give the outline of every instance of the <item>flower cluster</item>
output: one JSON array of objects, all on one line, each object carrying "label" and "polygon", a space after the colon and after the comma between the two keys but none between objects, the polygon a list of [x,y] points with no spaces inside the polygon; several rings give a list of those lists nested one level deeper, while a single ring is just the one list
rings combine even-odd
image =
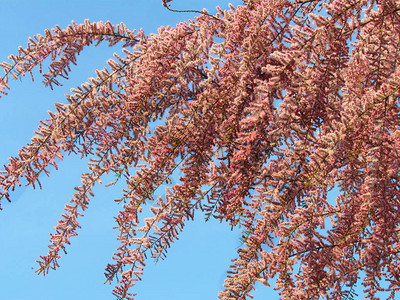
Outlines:
[{"label": "flower cluster", "polygon": [[[389,299],[394,299],[400,288],[400,185],[400,131],[399,127],[400,67],[400,4],[396,1],[353,0],[312,1],[253,0],[211,16],[205,13],[192,20],[173,27],[160,27],[158,34],[148,36],[108,23],[73,24],[65,30],[57,28],[35,37],[7,63],[1,63],[5,74],[0,81],[0,91],[5,92],[9,79],[22,77],[38,65],[47,86],[58,85],[58,77],[67,77],[70,65],[85,46],[106,41],[112,46],[123,42],[123,55],[109,61],[107,67],[67,96],[68,104],[56,104],[56,110],[39,126],[36,136],[11,159],[0,174],[0,197],[10,198],[9,191],[20,185],[22,177],[35,188],[41,173],[45,173],[67,154],[73,153],[90,158],[87,173],[82,174],[82,185],[77,187],[51,237],[49,253],[40,259],[38,273],[44,273],[58,266],[58,258],[80,226],[78,220],[90,203],[93,187],[105,174],[112,173],[126,180],[123,196],[116,200],[123,207],[116,218],[120,244],[106,270],[107,282],[119,281],[113,293],[119,299],[134,299],[130,289],[141,276],[147,257],[164,258],[167,250],[196,211],[202,211],[209,218],[217,218],[243,229],[243,244],[232,264],[218,299],[247,299],[258,280],[266,284],[274,277],[282,299],[343,299],[351,296],[355,284],[363,277],[364,293],[372,300],[381,289],[389,292]],[[178,168],[182,175],[165,196],[154,199],[154,190],[172,178]],[[140,214],[145,204],[151,205],[152,218],[142,218]],[[41,71],[41,62],[51,60],[48,72]],[[330,198],[332,188],[340,191],[335,200]],[[384,289],[380,284],[381,278],[388,282]]]}]

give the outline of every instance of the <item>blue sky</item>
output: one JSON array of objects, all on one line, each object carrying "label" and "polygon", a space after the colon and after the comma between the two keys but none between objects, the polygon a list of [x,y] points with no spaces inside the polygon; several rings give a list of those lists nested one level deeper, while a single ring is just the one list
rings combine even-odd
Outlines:
[{"label": "blue sky", "polygon": [[[34,271],[37,267],[36,261],[40,255],[46,254],[49,235],[53,231],[64,205],[73,193],[73,187],[80,184],[80,174],[86,170],[86,164],[75,157],[67,157],[59,166],[59,170],[52,173],[50,178],[42,178],[43,190],[33,190],[29,187],[24,187],[14,193],[11,204],[2,202],[3,209],[0,213],[0,300],[113,299],[111,295],[112,286],[104,284],[104,269],[118,245],[116,239],[117,231],[112,229],[115,225],[113,218],[120,208],[112,201],[120,196],[120,190],[100,186],[94,190],[96,195],[81,222],[82,228],[67,249],[68,253],[60,261],[61,267],[56,271],[52,271],[45,277],[36,275]],[[156,264],[149,259],[142,281],[134,289],[138,293],[137,300],[196,300],[217,299],[217,293],[221,288],[231,258],[236,257],[236,251],[240,243],[240,232],[231,230],[227,225],[212,221],[205,223],[202,215],[197,215],[197,220],[188,224],[179,239],[169,251],[167,259]],[[160,25],[174,25],[180,21],[193,18],[194,14],[169,12],[161,5],[161,0],[131,1],[126,0],[44,1],[0,0],[0,35],[2,39],[0,46],[0,61],[4,61],[9,54],[16,53],[18,46],[26,46],[27,38],[57,25],[64,28],[73,20],[79,24],[85,19],[96,21],[124,22],[128,28],[143,28],[146,33],[156,32]],[[73,68],[71,79],[53,91],[43,87],[39,76],[33,84],[28,77],[12,83],[9,95],[0,99],[0,163],[5,164],[9,156],[15,155],[20,147],[28,142],[40,120],[46,118],[48,110],[53,110],[54,102],[64,102],[63,94],[95,74],[94,69],[104,67],[107,60],[116,49],[103,46],[96,48],[88,48],[79,56],[78,66]],[[229,1],[216,0],[200,1],[174,0],[172,4],[175,9],[201,9],[205,7],[211,12],[215,12],[216,5],[226,8]],[[277,292],[258,284],[254,299],[278,299]],[[241,4],[240,0],[230,1],[235,5]]]}]

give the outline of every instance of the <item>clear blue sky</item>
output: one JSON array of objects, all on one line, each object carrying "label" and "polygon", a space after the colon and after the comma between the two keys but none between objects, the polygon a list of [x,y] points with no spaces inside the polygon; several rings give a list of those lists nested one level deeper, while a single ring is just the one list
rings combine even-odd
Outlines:
[{"label": "clear blue sky", "polygon": [[[118,245],[116,240],[117,231],[112,229],[115,225],[113,216],[117,214],[119,208],[112,200],[120,196],[120,190],[101,187],[95,189],[96,195],[89,209],[81,220],[82,228],[67,249],[69,253],[60,260],[61,267],[56,271],[52,271],[45,277],[36,275],[34,271],[37,267],[36,261],[40,255],[46,254],[49,235],[53,231],[64,205],[73,193],[73,187],[80,184],[80,173],[86,169],[85,163],[74,157],[68,157],[49,178],[42,178],[43,190],[33,190],[29,187],[23,188],[13,194],[13,203],[2,203],[4,210],[0,212],[0,300],[67,300],[93,299],[100,300],[113,299],[111,292],[113,286],[104,285],[104,269]],[[240,243],[240,232],[231,232],[227,225],[212,221],[205,223],[202,215],[197,215],[197,220],[187,225],[179,240],[169,251],[167,259],[156,264],[149,259],[143,280],[135,289],[138,300],[200,300],[217,299],[217,293],[221,289],[231,258],[236,257],[236,250]],[[193,18],[194,14],[172,13],[163,8],[160,0],[108,0],[80,0],[36,1],[0,0],[0,35],[2,39],[0,46],[0,61],[4,61],[9,54],[16,53],[18,46],[25,46],[27,38],[59,24],[63,29],[73,20],[80,24],[86,17],[92,21],[110,21],[114,23],[124,22],[130,29],[143,27],[146,33],[156,32],[160,25],[174,25],[180,21]],[[70,81],[53,91],[43,87],[39,76],[33,84],[28,77],[12,83],[10,94],[0,100],[0,164],[5,164],[9,156],[15,155],[20,147],[28,142],[40,119],[46,118],[48,110],[53,110],[54,102],[63,102],[63,95],[93,75],[96,68],[103,68],[115,49],[104,47],[89,48],[80,55],[77,67],[73,68]],[[173,0],[173,7],[177,9],[201,9],[205,7],[211,12],[215,12],[215,6],[227,7],[228,1],[218,0],[199,1]],[[254,299],[278,299],[277,292],[258,284]],[[240,0],[230,1],[235,5],[241,4]]]}]

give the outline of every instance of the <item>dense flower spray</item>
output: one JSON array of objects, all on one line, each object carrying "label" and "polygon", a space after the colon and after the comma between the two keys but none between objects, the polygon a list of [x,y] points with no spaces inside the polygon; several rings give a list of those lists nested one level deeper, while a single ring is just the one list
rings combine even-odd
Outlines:
[{"label": "dense flower spray", "polygon": [[[58,85],[60,77],[67,78],[70,66],[83,48],[94,43],[123,44],[124,55],[108,61],[108,66],[67,95],[68,104],[56,104],[56,109],[39,127],[31,142],[10,159],[0,176],[0,197],[10,200],[10,191],[18,187],[23,179],[33,186],[39,185],[40,174],[49,172],[66,153],[90,158],[88,172],[81,175],[82,182],[69,202],[52,235],[49,253],[40,259],[38,273],[47,273],[49,269],[58,267],[58,258],[80,226],[78,220],[89,205],[93,187],[105,174],[112,173],[127,181],[122,198],[114,200],[122,205],[116,219],[120,244],[106,270],[107,282],[118,281],[114,293],[117,299],[133,299],[133,284],[140,279],[147,257],[162,257],[188,221],[200,210],[209,218],[218,218],[242,229],[244,242],[232,264],[218,299],[248,299],[256,281],[266,284],[274,277],[282,299],[344,299],[352,295],[352,287],[361,280],[367,298],[376,299],[377,291],[386,290],[392,300],[400,289],[400,188],[399,184],[400,152],[399,108],[400,84],[400,5],[399,1],[349,0],[314,1],[310,0],[253,0],[214,15],[204,12],[193,20],[170,27],[160,27],[158,34],[147,36],[142,32],[129,31],[123,24],[95,23],[73,24],[66,29],[56,28],[36,36],[9,61],[1,64],[4,74],[0,81],[0,91],[6,95],[8,81],[26,75],[38,66],[46,86]],[[153,192],[179,169],[182,175],[163,198],[154,199]],[[144,204],[151,205],[152,217],[143,219],[140,214]],[[332,200],[328,194],[334,188],[340,194]],[[50,60],[49,70],[41,70],[41,63]],[[172,1],[162,1],[167,8]],[[387,282],[384,289],[380,285],[382,280]]]}]

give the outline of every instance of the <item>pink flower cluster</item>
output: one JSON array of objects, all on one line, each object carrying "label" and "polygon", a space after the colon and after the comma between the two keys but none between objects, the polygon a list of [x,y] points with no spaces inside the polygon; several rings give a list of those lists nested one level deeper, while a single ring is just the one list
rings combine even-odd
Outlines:
[{"label": "pink flower cluster", "polygon": [[[65,30],[57,28],[35,37],[7,63],[2,63],[5,74],[0,81],[0,89],[4,94],[9,79],[23,76],[46,59],[51,60],[49,71],[42,73],[47,86],[57,85],[59,76],[67,78],[70,65],[85,46],[105,41],[112,45],[124,43],[124,55],[109,61],[106,69],[96,71],[97,76],[73,90],[74,94],[67,96],[68,104],[56,104],[56,111],[39,126],[36,137],[8,162],[0,176],[0,196],[9,199],[9,191],[19,186],[22,177],[35,188],[41,173],[49,174],[49,166],[56,166],[66,152],[90,157],[89,166],[52,235],[49,253],[39,261],[39,274],[58,267],[58,259],[79,226],[78,218],[89,205],[93,187],[108,172],[127,180],[122,199],[114,199],[124,207],[115,218],[121,243],[106,271],[107,282],[119,281],[113,293],[119,299],[133,299],[130,289],[141,276],[147,257],[162,258],[182,230],[187,220],[193,219],[196,211],[202,211],[209,218],[217,218],[242,228],[244,243],[233,262],[218,299],[248,299],[257,281],[267,284],[274,277],[282,299],[344,299],[352,296],[354,285],[362,278],[366,298],[375,299],[378,291],[386,290],[392,300],[400,289],[400,172],[400,105],[400,5],[398,1],[351,0],[313,1],[252,0],[212,16],[205,14],[175,27],[161,27],[158,33],[150,36],[130,31],[123,25],[96,23],[73,24]],[[182,175],[163,198],[153,199],[154,191],[173,176],[179,168]],[[142,209],[149,203],[153,217],[145,219],[141,217]],[[336,199],[330,198],[332,188],[340,191]]]}]

